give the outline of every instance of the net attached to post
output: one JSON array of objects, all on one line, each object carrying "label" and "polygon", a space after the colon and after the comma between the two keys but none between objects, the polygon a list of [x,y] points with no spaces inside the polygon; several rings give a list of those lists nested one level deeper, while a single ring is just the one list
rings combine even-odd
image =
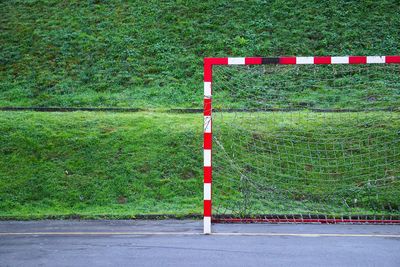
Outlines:
[{"label": "net attached to post", "polygon": [[260,65],[246,66],[234,65],[214,66],[213,81],[213,222],[388,222],[399,219],[400,211],[400,67],[396,64],[370,64],[366,65]]}]

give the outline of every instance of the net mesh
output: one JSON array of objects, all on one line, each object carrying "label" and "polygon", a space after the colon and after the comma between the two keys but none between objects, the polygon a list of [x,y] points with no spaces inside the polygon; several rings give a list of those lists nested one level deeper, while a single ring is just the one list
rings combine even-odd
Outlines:
[{"label": "net mesh", "polygon": [[292,218],[398,218],[400,213],[400,71],[399,65],[381,64],[375,65],[296,65],[214,66],[213,77],[213,220],[234,219]]}]

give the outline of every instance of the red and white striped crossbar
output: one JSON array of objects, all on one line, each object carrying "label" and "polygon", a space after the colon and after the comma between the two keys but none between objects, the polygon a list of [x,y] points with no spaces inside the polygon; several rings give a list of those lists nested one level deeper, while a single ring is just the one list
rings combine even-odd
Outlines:
[{"label": "red and white striped crossbar", "polygon": [[211,226],[212,204],[211,198],[212,172],[212,121],[211,117],[212,113],[212,65],[250,65],[273,64],[281,64],[285,65],[290,64],[370,64],[400,64],[400,56],[315,56],[313,57],[238,57],[232,58],[228,57],[222,58],[204,58],[204,140],[203,144],[204,154],[204,234],[211,234]]}]

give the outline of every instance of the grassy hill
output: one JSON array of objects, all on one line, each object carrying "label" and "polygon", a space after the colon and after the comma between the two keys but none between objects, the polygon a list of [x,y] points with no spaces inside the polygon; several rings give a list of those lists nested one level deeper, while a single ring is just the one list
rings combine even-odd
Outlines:
[{"label": "grassy hill", "polygon": [[[202,114],[174,114],[160,111],[171,108],[201,108],[203,91],[202,72],[202,58],[212,56],[348,55],[389,55],[400,54],[400,4],[395,0],[369,1],[261,1],[139,1],[95,0],[89,1],[11,0],[0,2],[0,107],[127,107],[148,109],[155,112],[123,113],[80,112],[64,113],[0,112],[0,218],[36,218],[72,216],[91,218],[105,217],[128,218],[145,214],[170,214],[181,216],[202,213]],[[387,85],[378,81],[375,87],[362,90],[333,90],[324,83],[315,90],[307,88],[281,98],[279,105],[324,108],[335,102],[339,108],[366,108],[380,104],[378,108],[399,107],[399,80],[393,79],[392,89],[380,94]],[[216,107],[258,107],[250,105],[251,101],[264,105],[265,92],[241,90],[232,92],[221,87],[216,96]],[[398,178],[394,186],[375,203],[383,214],[389,212],[383,201],[398,209]],[[329,184],[324,184],[323,175],[316,176],[320,185],[308,207],[315,206],[326,195],[333,194]],[[299,199],[301,192],[288,201],[292,206],[284,212],[310,212]],[[391,124],[379,125],[378,130],[393,134],[399,127],[397,119]],[[294,130],[293,134],[313,138],[307,129],[316,126],[304,122],[304,128]],[[288,77],[279,73],[273,78],[260,82],[260,86],[270,82],[277,84]],[[348,134],[359,131],[350,124],[338,126]],[[363,213],[370,214],[375,212],[370,204],[361,207]],[[302,154],[307,148],[299,144],[294,153]],[[235,84],[244,77],[238,75],[227,82]],[[221,186],[228,185],[228,177],[221,175]],[[279,135],[279,128],[269,127],[270,134]],[[250,150],[243,155],[251,162],[254,158]],[[324,208],[340,213],[340,205]],[[316,133],[328,130],[317,123]],[[272,200],[271,207],[282,207],[277,200]],[[393,142],[393,153],[399,150],[398,143]],[[225,128],[226,133],[235,133],[234,128]],[[294,148],[292,143],[283,143],[284,147]],[[287,173],[297,172],[288,165]],[[293,183],[291,188],[301,188],[300,184]],[[399,177],[398,169],[389,171]],[[340,77],[339,82],[346,82],[347,77]],[[323,77],[331,71],[318,74]],[[250,135],[242,140],[252,140]],[[269,212],[281,212],[272,208]],[[234,143],[233,137],[226,142]],[[228,121],[234,119],[226,115]]]},{"label": "grassy hill", "polygon": [[200,107],[202,90],[202,58],[209,56],[266,56],[289,55],[371,55],[400,54],[400,6],[398,1],[260,1],[115,1],[50,1],[45,0],[15,1],[0,1],[0,106],[90,106],[153,107]]},{"label": "grassy hill", "polygon": [[[126,114],[76,112],[69,113],[2,112],[0,119],[0,218],[44,218],[74,216],[84,218],[133,218],[138,215],[161,214],[184,216],[202,213],[202,119],[200,114],[136,113]],[[233,168],[220,148],[216,155],[214,204],[231,206],[244,202],[237,170],[267,183],[267,198],[256,199],[267,213],[297,213],[352,214],[398,214],[400,184],[397,178],[400,170],[396,164],[400,145],[395,129],[399,129],[400,114],[371,113],[364,115],[333,114],[336,118],[330,128],[323,123],[327,118],[322,114],[313,115],[313,120],[300,124],[292,120],[292,113],[271,114],[266,113],[240,120],[242,127],[257,119],[263,119],[264,124],[258,124],[256,133],[244,131],[234,126],[238,121],[236,114],[224,114],[223,124],[217,131],[230,154],[239,155],[240,169]],[[362,121],[367,118],[380,118],[375,125],[355,125],[349,122]],[[353,210],[342,204],[342,197],[350,203],[357,197],[358,201]],[[338,158],[338,149],[341,145],[345,147],[339,152],[348,154],[333,164],[331,159]],[[335,145],[335,139],[340,137],[355,141]],[[363,142],[357,139],[359,135],[380,138]],[[378,179],[383,171],[392,175],[387,179]],[[377,170],[365,172],[372,163],[377,166]],[[322,137],[331,138],[328,144],[319,142]],[[312,160],[303,159],[302,154],[312,154]],[[311,171],[309,164],[316,162],[316,171]],[[266,170],[265,162],[274,162]],[[360,162],[360,156],[370,158]],[[348,176],[355,176],[349,182]],[[282,155],[275,151],[285,151]],[[335,201],[332,196],[340,197]],[[302,135],[303,141],[297,141]],[[381,150],[386,154],[382,158]],[[338,135],[331,135],[334,130]],[[263,152],[254,153],[255,149]],[[249,145],[256,142],[258,146]]]},{"label": "grassy hill", "polygon": [[153,113],[120,114],[104,113],[57,113],[3,112],[0,118],[0,174],[0,218],[12,217],[25,218],[78,214],[82,216],[107,215],[111,217],[131,216],[141,214],[163,214],[186,215],[193,213],[201,213],[202,197],[200,193],[202,188],[201,161],[201,115],[173,115]]}]

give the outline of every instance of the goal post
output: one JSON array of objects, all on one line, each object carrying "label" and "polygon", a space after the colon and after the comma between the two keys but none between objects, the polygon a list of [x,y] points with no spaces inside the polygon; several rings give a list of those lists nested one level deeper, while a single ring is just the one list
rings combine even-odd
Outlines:
[{"label": "goal post", "polygon": [[[235,222],[372,223],[400,223],[400,126],[399,122],[400,100],[400,56],[316,56],[312,57],[248,57],[204,58],[204,130],[203,143],[204,165],[204,233],[210,235],[212,222]],[[213,94],[217,104],[213,108]]]}]

